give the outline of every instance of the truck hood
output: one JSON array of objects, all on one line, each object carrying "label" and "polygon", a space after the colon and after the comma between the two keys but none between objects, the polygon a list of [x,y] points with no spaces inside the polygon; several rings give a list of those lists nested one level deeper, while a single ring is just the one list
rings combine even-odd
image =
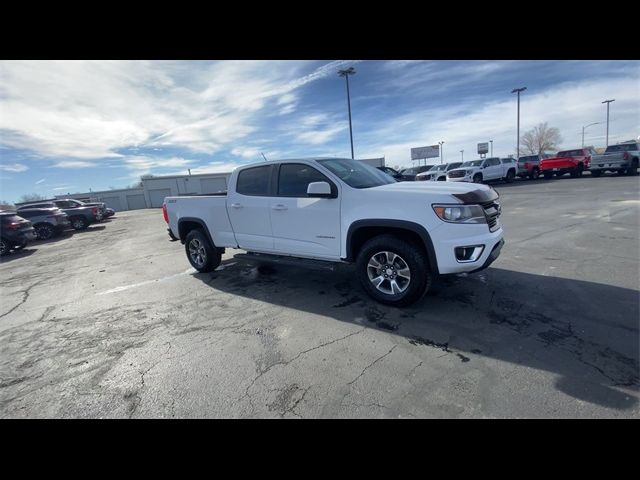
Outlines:
[{"label": "truck hood", "polygon": [[394,192],[409,194],[423,194],[432,196],[437,201],[457,201],[461,203],[482,203],[495,200],[499,197],[498,193],[488,185],[470,183],[438,182],[399,182],[370,188],[372,190]]}]

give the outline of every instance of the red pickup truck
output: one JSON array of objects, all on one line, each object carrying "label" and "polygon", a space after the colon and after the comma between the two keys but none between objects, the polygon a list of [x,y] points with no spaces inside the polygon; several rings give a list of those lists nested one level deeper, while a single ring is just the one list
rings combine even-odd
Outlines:
[{"label": "red pickup truck", "polygon": [[560,151],[556,156],[549,158],[540,160],[540,173],[546,179],[550,179],[553,175],[560,176],[570,172],[572,178],[576,178],[582,175],[583,171],[589,168],[592,155],[597,153],[591,148],[581,148],[579,149]]}]

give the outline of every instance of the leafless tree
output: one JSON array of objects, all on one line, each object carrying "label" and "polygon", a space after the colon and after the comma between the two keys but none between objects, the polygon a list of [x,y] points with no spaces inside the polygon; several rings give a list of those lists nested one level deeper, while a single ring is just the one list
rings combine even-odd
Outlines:
[{"label": "leafless tree", "polygon": [[12,202],[7,201],[3,200],[0,200],[0,210],[13,210],[16,208],[15,207]]},{"label": "leafless tree", "polygon": [[520,141],[521,143],[521,149],[525,151],[528,154],[536,154],[557,151],[562,140],[560,133],[558,128],[548,126],[547,122],[539,124],[532,129],[523,134]]},{"label": "leafless tree", "polygon": [[28,202],[45,200],[47,198],[37,193],[32,193],[30,194],[25,194],[20,197],[20,202]]}]

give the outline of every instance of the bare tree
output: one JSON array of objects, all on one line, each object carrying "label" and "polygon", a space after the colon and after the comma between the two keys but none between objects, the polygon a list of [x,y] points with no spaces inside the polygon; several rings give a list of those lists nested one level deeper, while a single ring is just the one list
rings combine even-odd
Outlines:
[{"label": "bare tree", "polygon": [[521,140],[521,148],[528,154],[537,154],[547,152],[557,151],[562,140],[560,133],[558,128],[548,126],[547,122],[539,124],[522,135]]},{"label": "bare tree", "polygon": [[13,210],[16,208],[15,207],[12,202],[7,201],[3,200],[0,200],[0,210]]},{"label": "bare tree", "polygon": [[20,197],[20,202],[28,202],[45,200],[47,198],[37,193],[32,193],[30,194],[25,194]]}]

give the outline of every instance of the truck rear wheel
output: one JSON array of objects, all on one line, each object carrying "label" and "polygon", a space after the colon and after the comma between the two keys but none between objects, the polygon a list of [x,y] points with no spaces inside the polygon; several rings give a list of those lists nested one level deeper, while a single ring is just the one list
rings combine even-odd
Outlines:
[{"label": "truck rear wheel", "polygon": [[515,177],[515,171],[513,170],[509,170],[505,178],[506,183],[511,183],[514,181]]},{"label": "truck rear wheel", "polygon": [[192,266],[200,272],[210,272],[219,266],[221,262],[221,254],[209,241],[204,233],[201,229],[193,229],[188,234],[185,240],[185,249],[187,257]]},{"label": "truck rear wheel", "polygon": [[553,174],[552,172],[544,172],[543,174],[544,178],[548,180],[552,178]]},{"label": "truck rear wheel", "polygon": [[422,298],[432,284],[432,277],[428,264],[428,260],[423,249],[416,245],[398,238],[392,235],[381,235],[371,239],[364,244],[358,255],[356,263],[357,275],[365,291],[378,302],[398,307],[412,304]]},{"label": "truck rear wheel", "polygon": [[639,166],[638,159],[633,159],[631,163],[631,165],[629,169],[627,169],[627,175],[631,176],[635,176],[638,175],[638,168]]},{"label": "truck rear wheel", "polygon": [[530,178],[534,180],[538,179],[539,177],[539,170],[536,168],[534,168],[531,173]]},{"label": "truck rear wheel", "polygon": [[83,230],[89,227],[89,223],[84,217],[80,216],[77,216],[79,217],[73,217],[70,219],[72,227],[76,230]]},{"label": "truck rear wheel", "polygon": [[570,174],[572,178],[579,178],[583,173],[583,166],[582,164],[578,164],[571,172]]},{"label": "truck rear wheel", "polygon": [[602,170],[593,170],[592,172],[591,170],[591,175],[596,178],[601,176],[602,172]]}]

